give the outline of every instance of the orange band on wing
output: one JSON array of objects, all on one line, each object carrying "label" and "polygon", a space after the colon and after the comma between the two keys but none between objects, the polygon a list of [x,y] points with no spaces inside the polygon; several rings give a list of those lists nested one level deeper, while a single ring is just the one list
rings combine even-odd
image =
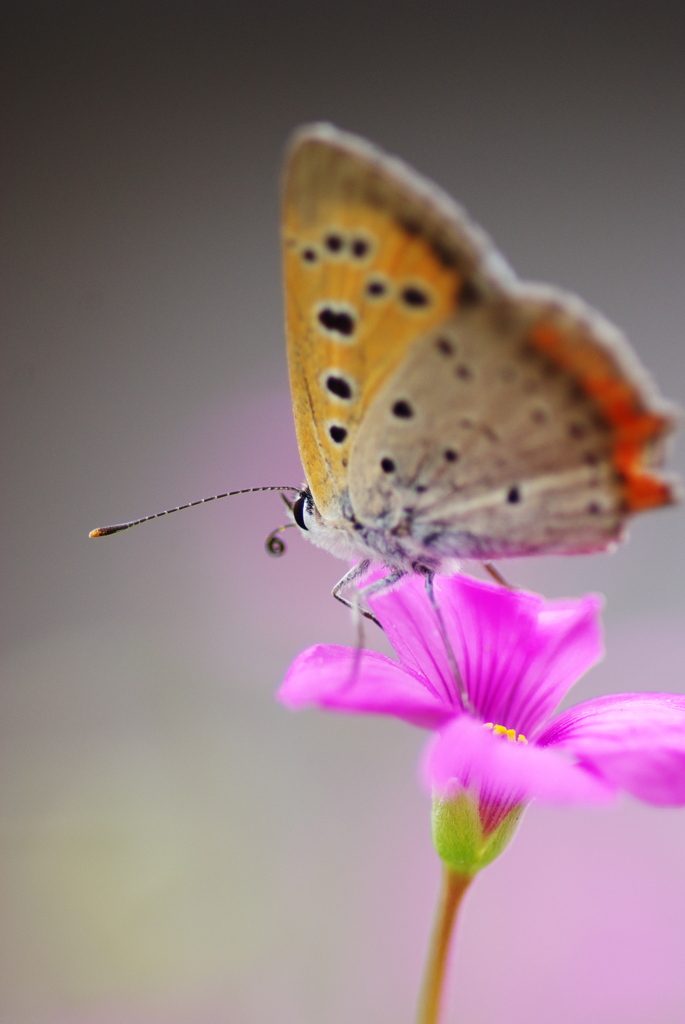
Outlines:
[{"label": "orange band on wing", "polygon": [[672,503],[673,499],[673,492],[668,483],[652,475],[642,472],[630,472],[626,477],[624,494],[629,511],[637,512],[660,507]]},{"label": "orange band on wing", "polygon": [[542,323],[535,326],[530,335],[532,343],[558,365],[573,375],[584,392],[595,400],[602,416],[612,430],[613,438],[613,459],[616,470],[623,478],[625,502],[629,511],[635,512],[666,505],[673,501],[673,493],[668,483],[644,469],[644,458],[648,446],[669,430],[670,420],[666,416],[646,410],[639,389],[625,378],[617,377],[616,367],[609,354],[597,348],[596,344],[577,337],[571,339],[551,325]]}]

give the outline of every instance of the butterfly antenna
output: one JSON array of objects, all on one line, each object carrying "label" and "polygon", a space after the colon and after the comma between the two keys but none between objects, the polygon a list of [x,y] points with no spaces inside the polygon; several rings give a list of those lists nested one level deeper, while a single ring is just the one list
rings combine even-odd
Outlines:
[{"label": "butterfly antenna", "polygon": [[192,507],[231,496],[250,493],[269,491],[286,491],[299,492],[300,488],[291,486],[265,486],[259,487],[237,490],[207,497],[190,502],[186,504],[162,511],[128,522],[106,526],[92,530],[89,534],[90,539],[109,535],[126,530],[142,523]]}]

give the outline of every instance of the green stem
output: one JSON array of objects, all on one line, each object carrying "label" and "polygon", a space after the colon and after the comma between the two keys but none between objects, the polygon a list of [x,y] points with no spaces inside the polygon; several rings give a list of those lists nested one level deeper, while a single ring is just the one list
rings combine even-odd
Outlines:
[{"label": "green stem", "polygon": [[444,983],[449,951],[456,915],[464,895],[473,877],[454,872],[445,865],[443,869],[443,881],[436,913],[419,1003],[417,1018],[417,1024],[438,1024]]}]

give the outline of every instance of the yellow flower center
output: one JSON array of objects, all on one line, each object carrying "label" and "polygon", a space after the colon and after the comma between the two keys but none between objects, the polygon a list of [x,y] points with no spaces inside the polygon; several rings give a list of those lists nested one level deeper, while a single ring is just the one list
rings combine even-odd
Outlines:
[{"label": "yellow flower center", "polygon": [[495,735],[504,736],[511,742],[517,742],[525,744],[529,744],[526,738],[522,733],[517,735],[515,730],[505,728],[507,727],[490,722],[484,723],[483,727],[492,731]]}]

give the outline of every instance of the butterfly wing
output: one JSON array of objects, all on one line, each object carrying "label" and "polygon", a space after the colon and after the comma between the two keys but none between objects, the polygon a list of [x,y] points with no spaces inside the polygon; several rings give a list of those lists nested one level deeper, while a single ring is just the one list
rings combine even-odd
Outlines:
[{"label": "butterfly wing", "polygon": [[674,501],[674,485],[658,474],[665,436],[674,424],[674,412],[661,403],[622,336],[608,323],[575,298],[550,288],[521,284],[485,236],[449,198],[404,165],[357,138],[324,124],[302,129],[294,138],[285,173],[283,223],[288,352],[297,437],[306,477],[319,512],[332,528],[352,517],[382,557],[397,549],[404,559],[440,567],[448,557],[490,557],[552,551],[577,552],[604,548],[620,535],[627,514]]},{"label": "butterfly wing", "polygon": [[417,338],[449,317],[461,305],[497,291],[508,270],[487,240],[454,203],[404,166],[366,143],[326,124],[301,129],[293,139],[286,167],[283,192],[283,238],[288,355],[297,438],[306,477],[320,513],[335,518],[347,485],[350,454],[357,431],[378,391],[403,362]]},{"label": "butterfly wing", "polygon": [[[497,557],[538,553],[573,553],[604,549],[620,537],[627,514],[673,502],[673,484],[654,471],[662,462],[664,437],[673,424],[672,412],[660,403],[617,331],[576,299],[550,289],[520,285],[517,294],[462,311],[417,341],[409,356],[375,399],[359,432],[351,457],[350,494],[355,512],[363,522],[382,522],[387,533],[413,540],[416,560],[437,567],[450,557]],[[400,402],[411,417],[394,414]]]}]

